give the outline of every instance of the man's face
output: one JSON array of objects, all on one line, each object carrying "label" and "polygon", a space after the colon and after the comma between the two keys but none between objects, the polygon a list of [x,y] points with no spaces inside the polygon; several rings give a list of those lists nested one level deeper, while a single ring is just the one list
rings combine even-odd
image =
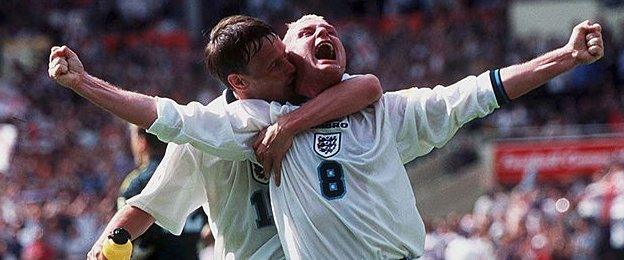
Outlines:
[{"label": "man's face", "polygon": [[265,38],[263,41],[262,47],[251,59],[248,65],[248,72],[240,76],[246,81],[249,86],[247,96],[249,98],[263,99],[269,101],[278,101],[283,102],[288,100],[294,96],[294,90],[291,86],[295,75],[295,68],[288,59],[285,50],[285,45],[277,36],[269,40]]},{"label": "man's face", "polygon": [[[291,59],[296,66],[299,74],[307,78],[330,78],[335,81],[340,79],[345,70],[346,64],[346,53],[343,45],[340,40],[334,27],[320,17],[311,17],[297,22],[291,25],[284,38],[284,40],[287,46],[286,51],[294,53]],[[338,82],[331,82],[332,85]]]},{"label": "man's face", "polygon": [[138,132],[139,130],[137,126],[133,124],[129,124],[130,136],[130,145],[132,154],[134,158],[135,163],[138,167],[142,163],[141,161],[141,157],[145,149],[145,139],[140,136]]}]

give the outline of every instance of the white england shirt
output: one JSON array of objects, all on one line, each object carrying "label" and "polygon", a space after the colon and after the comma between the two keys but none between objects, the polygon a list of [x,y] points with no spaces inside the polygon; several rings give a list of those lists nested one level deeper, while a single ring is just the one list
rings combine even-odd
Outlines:
[{"label": "white england shirt", "polygon": [[[215,238],[214,255],[215,259],[280,259],[284,257],[270,208],[268,180],[261,178],[261,166],[254,165],[249,161],[238,161],[225,160],[203,152],[187,144],[179,145],[171,142],[161,163],[143,191],[138,195],[128,200],[128,204],[135,206],[151,214],[159,225],[177,235],[181,233],[188,215],[202,205],[208,216],[210,227]],[[215,111],[223,110],[226,105],[225,96],[221,96],[205,107]]]},{"label": "white england shirt", "polygon": [[[463,124],[475,118],[489,114],[498,106],[489,76],[485,73],[477,77],[471,76],[449,87],[417,88],[387,93],[371,107],[337,121],[328,123],[302,133],[296,137],[282,164],[282,185],[278,187],[271,183],[271,201],[280,239],[287,258],[298,259],[337,258],[415,258],[423,254],[425,232],[422,220],[416,208],[415,199],[403,164],[445,144]],[[197,103],[181,106],[170,100],[158,98],[158,118],[149,130],[165,142],[189,143],[201,150],[231,159],[254,160],[253,151],[249,148],[256,132],[276,121],[278,117],[298,108],[292,105],[283,105],[256,100],[244,100],[228,104],[225,115],[212,111]]]}]

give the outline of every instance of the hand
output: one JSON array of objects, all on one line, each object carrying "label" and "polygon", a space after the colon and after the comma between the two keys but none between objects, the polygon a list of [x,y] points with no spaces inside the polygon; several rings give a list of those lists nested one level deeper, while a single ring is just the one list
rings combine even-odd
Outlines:
[{"label": "hand", "polygon": [[602,29],[600,24],[592,24],[587,20],[574,27],[569,41],[566,45],[566,48],[571,48],[573,56],[577,65],[592,63],[604,56],[604,45],[601,31]]},{"label": "hand", "polygon": [[90,260],[106,260],[102,252],[102,243],[99,241],[95,243],[91,249],[87,254],[87,259]]},{"label": "hand", "polygon": [[283,117],[278,120],[278,122],[268,127],[259,133],[254,143],[253,147],[257,157],[263,166],[265,177],[269,175],[272,169],[274,174],[273,176],[277,186],[279,186],[281,182],[281,163],[287,151],[292,145],[293,139],[295,132],[286,127],[285,121],[286,119]]},{"label": "hand", "polygon": [[52,47],[49,59],[49,67],[48,72],[50,77],[54,79],[58,83],[64,86],[72,89],[80,85],[84,72],[84,68],[76,53],[75,53],[66,46],[59,47],[59,46]]}]

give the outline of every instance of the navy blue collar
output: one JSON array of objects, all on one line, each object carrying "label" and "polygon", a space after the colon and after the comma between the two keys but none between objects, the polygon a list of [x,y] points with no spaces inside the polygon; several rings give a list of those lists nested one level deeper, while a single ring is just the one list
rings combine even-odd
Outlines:
[{"label": "navy blue collar", "polygon": [[226,91],[225,96],[227,104],[233,103],[234,102],[238,100],[234,94],[234,93],[229,87]]}]

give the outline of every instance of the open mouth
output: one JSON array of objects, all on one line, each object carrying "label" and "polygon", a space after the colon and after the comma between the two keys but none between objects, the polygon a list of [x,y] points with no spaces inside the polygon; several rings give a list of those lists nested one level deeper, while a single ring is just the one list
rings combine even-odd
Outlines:
[{"label": "open mouth", "polygon": [[315,58],[318,60],[334,60],[336,59],[336,55],[334,47],[330,42],[326,41],[327,42],[322,42],[318,45],[317,45],[315,53]]}]

